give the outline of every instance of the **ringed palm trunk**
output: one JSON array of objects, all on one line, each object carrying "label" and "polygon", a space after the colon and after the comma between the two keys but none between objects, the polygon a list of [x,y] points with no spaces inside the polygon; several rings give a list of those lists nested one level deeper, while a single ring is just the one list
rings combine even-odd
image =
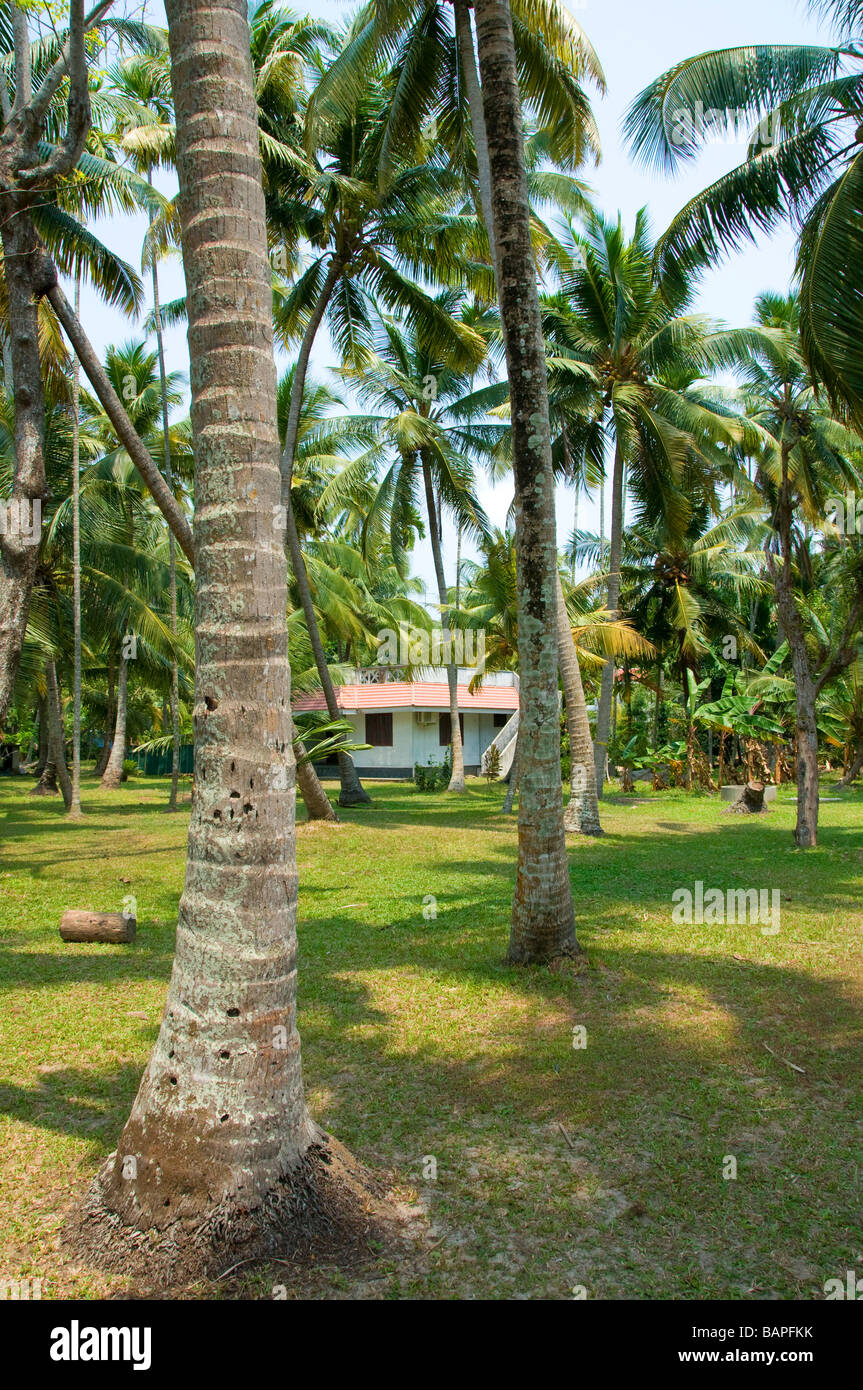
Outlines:
[{"label": "ringed palm trunk", "polygon": [[570,799],[564,814],[564,825],[567,832],[573,831],[595,836],[603,834],[599,817],[593,746],[579,663],[568,617],[559,571],[557,581],[557,622],[558,662],[564,693],[570,752]]},{"label": "ringed palm trunk", "polygon": [[128,660],[125,655],[121,655],[118,677],[116,704],[116,714],[111,751],[100,784],[103,789],[117,789],[121,784],[126,745],[127,700],[128,692]]},{"label": "ringed palm trunk", "polygon": [[[609,549],[609,572],[607,588],[607,607],[612,618],[617,616],[621,577],[620,573],[623,527],[623,497],[624,463],[619,444],[616,445],[612,483],[611,529]],[[608,746],[611,724],[615,665],[614,658],[609,658],[603,668],[598,706],[595,748],[595,774],[598,797],[602,797],[605,778],[607,774]]]},{"label": "ringed palm trunk", "polygon": [[[29,515],[22,527],[5,522],[0,531],[0,726],[5,720],[11,701],[29,616],[30,603],[40,545],[30,543],[26,530],[33,503],[44,501],[47,492],[44,459],[44,400],[38,340],[37,312],[32,269],[37,242],[29,214],[31,198],[9,192],[0,196],[0,240],[3,250],[8,319],[10,326],[10,350],[15,426],[15,460],[11,496],[17,510],[22,506]],[[8,505],[5,497],[0,505]]]},{"label": "ringed palm trunk", "polygon": [[509,0],[474,0],[486,129],[488,135],[499,298],[510,388],[514,466],[517,561],[518,648],[520,680],[518,856],[509,950],[512,962],[542,961],[578,951],[566,852],[560,772],[556,628],[557,606],[557,555],[552,462],[544,346],[530,233],[530,214],[524,160],[522,119]]},{"label": "ringed palm trunk", "polygon": [[[440,521],[437,500],[435,496],[431,469],[427,460],[422,458],[422,468],[429,523],[429,529],[440,604],[444,647],[449,657],[453,655],[452,633],[448,621],[447,589],[444,572],[440,536]],[[448,791],[461,794],[466,791],[463,749],[458,701],[458,667],[451,659],[446,664],[450,704],[452,767]]]},{"label": "ringed palm trunk", "polygon": [[170,1244],[205,1269],[276,1248],[314,1206],[309,1191],[317,1146],[327,1142],[311,1121],[305,1104],[296,1017],[296,953],[295,766],[292,748],[286,612],[287,578],[283,545],[271,521],[280,501],[270,282],[249,35],[244,0],[167,0],[177,134],[183,257],[188,290],[193,432],[196,476],[196,599],[195,788],[174,966],[159,1038],[116,1151],[102,1171],[94,1200],[134,1230],[170,1230]]}]

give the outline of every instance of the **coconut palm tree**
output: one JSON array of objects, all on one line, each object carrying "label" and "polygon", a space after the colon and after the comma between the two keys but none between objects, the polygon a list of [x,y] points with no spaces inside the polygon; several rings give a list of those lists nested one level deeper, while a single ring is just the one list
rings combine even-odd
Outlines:
[{"label": "coconut palm tree", "polygon": [[[4,330],[7,366],[13,380],[17,407],[17,461],[11,493],[18,507],[45,503],[44,415],[42,346],[49,340],[57,345],[56,327],[39,307],[42,297],[56,292],[56,271],[44,249],[54,252],[64,271],[90,273],[117,302],[136,307],[141,286],[127,265],[106,250],[74,215],[88,199],[97,201],[107,187],[121,201],[129,196],[128,178],[93,146],[90,91],[85,40],[92,28],[130,34],[135,26],[106,19],[107,3],[85,15],[82,0],[72,0],[68,31],[31,43],[26,11],[14,5],[0,31],[0,47],[9,57],[0,80],[0,118],[3,130],[0,232],[3,256],[0,298],[4,325],[15,325],[15,333]],[[25,631],[36,562],[36,548],[6,526],[0,540],[0,718],[8,707]]]},{"label": "coconut palm tree", "polygon": [[[280,502],[270,284],[248,24],[240,0],[214,11],[206,0],[168,0],[189,323],[197,509],[196,634],[198,653],[195,714],[196,791],[172,979],[158,1041],[116,1152],[103,1168],[89,1203],[94,1214],[114,1213],[104,1242],[116,1248],[126,1230],[133,1249],[141,1230],[170,1232],[170,1243],[184,1267],[225,1267],[284,1241],[310,1200],[325,1140],[306,1111],[295,1017],[297,888],[284,547],[271,522]],[[209,221],[214,234],[200,237],[202,222]]]},{"label": "coconut palm tree", "polygon": [[[126,412],[138,435],[169,478],[174,492],[173,471],[164,461],[176,453],[188,473],[190,451],[187,427],[180,427],[173,432],[165,428],[169,407],[181,403],[178,374],[165,374],[163,354],[147,352],[143,344],[131,342],[119,349],[110,347],[106,357],[105,374],[116,394],[124,400]],[[128,684],[128,634],[119,626],[111,648],[118,668],[114,729],[108,761],[102,773],[102,787],[109,789],[120,787],[126,744],[126,704]],[[103,439],[110,465],[118,460],[122,469],[129,456],[117,439],[111,422],[88,395],[87,403],[94,424]],[[171,630],[177,637],[177,557],[172,534],[168,533]],[[125,542],[135,548],[135,510],[125,506],[125,499],[132,499],[132,491],[127,487],[118,501],[120,513],[127,521],[129,529]],[[179,712],[179,668],[178,664],[171,681],[172,725],[177,724]],[[176,782],[179,771],[178,736],[172,782]],[[155,521],[154,542],[161,536],[161,529]],[[148,517],[148,531],[156,519]],[[177,704],[172,699],[176,688]]]},{"label": "coconut palm tree", "polygon": [[[449,586],[446,579],[442,545],[444,512],[449,511],[461,531],[482,539],[489,536],[487,520],[477,498],[473,461],[493,459],[496,449],[507,442],[509,426],[475,417],[483,414],[472,386],[472,371],[456,369],[438,348],[422,321],[411,323],[384,316],[376,340],[376,351],[365,354],[361,368],[342,369],[361,403],[376,414],[362,416],[362,426],[375,429],[376,443],[345,468],[324,494],[332,506],[368,481],[373,471],[380,468],[378,487],[369,505],[364,528],[365,539],[375,532],[380,516],[389,516],[391,545],[397,563],[403,558],[405,534],[424,511],[436,578],[450,700],[452,768],[448,791],[465,792],[465,778],[458,703],[458,668],[451,624]],[[459,305],[453,292],[441,292],[435,302],[447,312],[455,313]]]},{"label": "coconut palm tree", "polygon": [[[828,519],[828,504],[848,489],[861,490],[861,445],[859,436],[834,419],[819,398],[806,365],[800,331],[801,299],[795,294],[785,297],[765,293],[756,300],[755,325],[748,354],[740,361],[741,391],[747,415],[764,439],[752,485],[769,514],[771,531],[765,550],[765,562],[773,587],[780,627],[790,649],[797,704],[797,814],[795,841],[801,849],[817,845],[819,794],[817,700],[825,686],[857,658],[857,634],[863,613],[863,583],[859,561],[860,536],[837,533],[835,522]],[[833,609],[843,616],[830,634],[821,629],[801,586],[812,573],[812,527],[827,533],[829,566],[821,582],[829,582],[834,595]]]},{"label": "coconut palm tree", "polygon": [[476,0],[475,10],[479,59],[488,145],[498,293],[510,391],[517,550],[520,713],[518,860],[508,956],[514,962],[542,960],[578,951],[567,860],[560,781],[556,652],[557,560],[553,470],[544,345],[531,237],[530,207],[524,163],[523,132],[511,14],[506,0]]},{"label": "coconut palm tree", "polygon": [[[591,772],[593,766],[592,741],[581,673],[582,663],[593,673],[602,669],[606,654],[618,659],[649,658],[654,650],[627,618],[610,620],[604,607],[595,607],[596,580],[592,578],[575,585],[561,573],[557,613],[558,661],[565,702],[570,752],[570,797],[564,816],[566,832],[601,835],[595,784]],[[509,531],[496,531],[490,541],[484,544],[482,562],[463,561],[464,591],[459,623],[485,631],[485,671],[518,670],[517,578],[515,536]],[[482,685],[481,673],[470,682],[472,691]],[[571,651],[574,670],[565,670]]]},{"label": "coconut palm tree", "polygon": [[[303,390],[311,350],[321,323],[325,322],[345,361],[358,365],[370,346],[371,326],[380,308],[396,309],[415,322],[422,317],[428,339],[458,368],[478,364],[485,354],[484,340],[467,325],[452,317],[405,269],[434,280],[460,266],[467,276],[471,267],[458,245],[448,250],[448,234],[454,226],[462,244],[470,229],[452,211],[459,183],[439,165],[397,166],[383,188],[378,178],[389,93],[368,96],[351,118],[329,132],[308,167],[289,165],[271,171],[268,180],[268,216],[272,235],[283,241],[286,255],[292,251],[301,229],[313,247],[312,261],[287,294],[275,299],[276,333],[285,344],[300,341],[282,453],[283,493],[287,539],[294,575],[307,621],[331,718],[337,717],[335,694],[328,686],[325,655],[318,635],[292,505],[291,481]],[[343,805],[368,801],[350,758],[340,759]]]},{"label": "coconut palm tree", "polygon": [[[385,182],[399,157],[412,165],[431,149],[460,171],[479,213],[491,249],[493,240],[487,133],[468,0],[431,0],[369,0],[353,20],[345,44],[312,93],[307,124],[310,138],[353,115],[383,60],[396,78],[387,112],[380,161],[380,179]],[[511,9],[520,90],[531,132],[525,142],[525,160],[532,198],[550,196],[572,210],[583,204],[583,189],[556,171],[578,169],[587,159],[599,157],[599,135],[581,82],[586,77],[604,92],[603,70],[586,34],[559,0],[516,0]]]},{"label": "coconut palm tree", "polygon": [[[567,447],[597,455],[597,429],[605,432],[613,449],[610,539],[607,556],[607,606],[611,615],[617,612],[620,589],[620,566],[627,488],[640,507],[659,512],[668,531],[684,533],[694,500],[707,485],[698,475],[711,476],[720,462],[718,447],[739,440],[741,428],[732,411],[692,389],[694,383],[714,369],[729,366],[745,341],[745,334],[719,329],[704,316],[688,313],[692,284],[656,278],[647,216],[644,210],[638,212],[632,236],[627,238],[621,220],[609,221],[599,211],[587,214],[582,231],[570,224],[553,249],[562,291],[543,300],[556,421],[566,420]],[[600,796],[605,775],[613,693],[613,665],[608,663],[602,677],[595,742],[597,787]]]},{"label": "coconut palm tree", "polygon": [[637,159],[668,173],[693,160],[716,135],[729,128],[748,137],[746,160],[691,199],[673,220],[656,247],[663,275],[690,275],[787,220],[800,228],[798,248],[799,308],[803,352],[813,381],[825,386],[835,406],[850,410],[859,424],[863,417],[863,354],[858,304],[863,288],[861,222],[863,215],[863,48],[863,7],[858,0],[810,0],[811,7],[836,22],[836,44],[774,44],[714,50],[680,61],[641,92],[626,114],[625,129]]}]

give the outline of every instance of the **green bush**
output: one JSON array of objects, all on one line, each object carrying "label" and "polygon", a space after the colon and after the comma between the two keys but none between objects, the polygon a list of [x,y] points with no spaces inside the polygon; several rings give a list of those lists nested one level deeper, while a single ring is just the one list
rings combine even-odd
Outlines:
[{"label": "green bush", "polygon": [[121,776],[121,781],[125,782],[131,777],[136,776],[139,772],[139,766],[136,759],[124,759]]},{"label": "green bush", "polygon": [[451,774],[451,758],[448,751],[443,763],[435,763],[430,758],[427,764],[415,763],[414,772],[414,783],[419,791],[433,792],[446,787],[449,782]]}]

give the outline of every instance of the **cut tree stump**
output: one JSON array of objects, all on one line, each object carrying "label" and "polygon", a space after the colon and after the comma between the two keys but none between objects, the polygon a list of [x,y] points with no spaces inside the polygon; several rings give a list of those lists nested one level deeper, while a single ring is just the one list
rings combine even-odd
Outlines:
[{"label": "cut tree stump", "polygon": [[97,913],[79,910],[67,910],[63,915],[59,929],[62,940],[69,942],[99,942],[119,944],[128,944],[135,940],[136,922],[135,917],[127,917],[120,913]]},{"label": "cut tree stump", "polygon": [[728,808],[729,812],[759,814],[767,811],[764,798],[765,792],[765,784],[757,781],[749,781],[742,787],[740,797]]}]

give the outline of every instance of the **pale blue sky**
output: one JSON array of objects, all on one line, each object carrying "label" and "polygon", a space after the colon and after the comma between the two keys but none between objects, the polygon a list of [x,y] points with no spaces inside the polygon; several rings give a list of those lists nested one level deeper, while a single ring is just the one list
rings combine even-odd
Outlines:
[{"label": "pale blue sky", "polygon": [[[603,163],[585,174],[606,214],[613,215],[619,209],[629,225],[638,207],[648,206],[654,231],[659,233],[689,196],[742,158],[742,147],[717,144],[674,181],[649,174],[631,162],[619,138],[619,120],[631,100],[643,86],[676,61],[709,48],[764,42],[829,42],[829,31],[815,20],[802,0],[654,0],[648,4],[641,0],[568,0],[570,9],[589,36],[607,73],[608,94],[594,102],[603,144]],[[730,323],[748,322],[755,295],[762,289],[786,289],[791,275],[794,241],[791,232],[784,232],[733,258],[704,279],[697,307]],[[136,326],[100,304],[84,287],[82,310],[89,334],[98,349],[132,335]],[[110,245],[133,261],[138,257],[145,220],[125,218],[100,223],[97,230]],[[297,0],[294,10],[334,20],[346,16],[355,6],[336,0]],[[502,524],[512,494],[508,486],[481,489],[482,500],[495,524]],[[186,332],[179,328],[168,335],[169,366],[187,372]],[[182,275],[178,260],[162,266],[162,295],[166,299],[182,292]],[[572,528],[572,496],[561,490],[558,500],[558,527],[561,544]],[[598,530],[598,503],[581,498],[580,525]],[[416,550],[415,570],[426,582],[432,579],[432,570],[427,545]],[[332,359],[325,340],[315,355],[314,370],[322,375]],[[165,22],[159,0],[146,7],[153,22]],[[448,569],[454,570],[455,545],[448,536]]]}]

